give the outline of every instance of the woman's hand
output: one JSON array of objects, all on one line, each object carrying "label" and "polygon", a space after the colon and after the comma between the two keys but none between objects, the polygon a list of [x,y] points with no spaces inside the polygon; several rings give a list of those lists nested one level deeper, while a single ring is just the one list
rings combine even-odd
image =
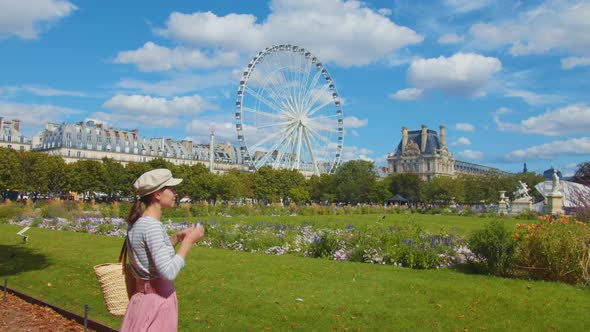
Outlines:
[{"label": "woman's hand", "polygon": [[203,238],[205,233],[205,230],[202,224],[197,224],[197,226],[187,228],[182,230],[179,234],[181,234],[183,243],[186,241],[187,242],[191,244],[193,244],[197,242]]}]

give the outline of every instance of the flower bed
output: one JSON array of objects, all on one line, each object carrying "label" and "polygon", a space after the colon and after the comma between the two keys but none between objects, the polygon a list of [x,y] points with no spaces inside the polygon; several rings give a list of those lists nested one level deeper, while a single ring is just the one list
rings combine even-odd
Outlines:
[{"label": "flower bed", "polygon": [[[219,248],[251,252],[261,252],[274,255],[290,254],[341,261],[351,261],[378,264],[385,264],[411,268],[428,269],[455,265],[474,260],[474,256],[464,243],[462,238],[454,234],[434,234],[424,231],[413,222],[403,226],[374,225],[361,227],[356,227],[352,225],[339,229],[319,228],[312,225],[284,225],[279,223],[257,222],[250,224],[211,221],[206,226],[206,236],[198,245],[213,248]],[[8,223],[23,226],[34,226],[47,229],[89,233],[120,237],[125,236],[127,226],[123,218],[105,218],[90,216],[81,216],[70,220],[63,218],[28,218]],[[169,233],[173,233],[190,225],[186,222],[175,223],[168,221],[163,223]]]}]

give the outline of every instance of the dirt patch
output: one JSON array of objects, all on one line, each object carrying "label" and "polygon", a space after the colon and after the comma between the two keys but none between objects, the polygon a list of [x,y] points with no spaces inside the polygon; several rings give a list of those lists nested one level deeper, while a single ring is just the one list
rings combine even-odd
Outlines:
[{"label": "dirt patch", "polygon": [[[11,294],[7,294],[7,303],[4,303],[0,296],[0,331],[29,331],[33,332],[40,331],[84,331],[84,326],[73,320],[69,320],[59,314],[50,308],[29,303]],[[95,331],[88,328],[87,331]]]}]

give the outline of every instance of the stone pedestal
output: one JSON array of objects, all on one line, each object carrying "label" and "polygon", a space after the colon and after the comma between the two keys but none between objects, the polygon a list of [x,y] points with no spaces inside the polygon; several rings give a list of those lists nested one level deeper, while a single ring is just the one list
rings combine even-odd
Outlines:
[{"label": "stone pedestal", "polygon": [[532,210],[532,199],[523,197],[515,200],[511,203],[512,209],[511,213],[514,214],[519,214],[519,213]]},{"label": "stone pedestal", "polygon": [[563,208],[563,196],[562,194],[558,192],[553,192],[555,193],[551,193],[546,196],[547,200],[547,204],[546,206],[547,210],[546,213],[553,215],[557,215],[562,214],[564,213]]},{"label": "stone pedestal", "polygon": [[508,212],[509,205],[508,204],[508,199],[505,195],[506,191],[500,191],[500,200],[498,204],[498,214],[507,214]]}]

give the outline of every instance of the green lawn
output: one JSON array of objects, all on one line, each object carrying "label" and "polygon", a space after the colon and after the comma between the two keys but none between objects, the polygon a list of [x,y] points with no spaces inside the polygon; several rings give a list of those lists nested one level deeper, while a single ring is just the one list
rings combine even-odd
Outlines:
[{"label": "green lawn", "polygon": [[[191,221],[204,220],[210,222],[214,220],[226,222],[245,223],[266,222],[273,223],[292,224],[296,225],[307,224],[329,227],[338,227],[342,228],[351,225],[359,226],[379,223],[385,225],[399,225],[413,221],[421,226],[425,229],[438,234],[442,229],[447,230],[454,230],[463,235],[467,235],[476,230],[482,228],[484,224],[490,222],[492,218],[440,215],[435,215],[403,213],[401,214],[380,214],[338,215],[294,216],[249,216],[227,217],[220,216],[216,217],[196,217],[188,219],[176,218],[171,219],[174,221],[180,221],[184,220]],[[518,220],[510,218],[500,219],[512,228],[519,223],[533,223],[537,220]]]},{"label": "green lawn", "polygon": [[[590,288],[574,287],[564,284],[505,279],[478,275],[470,275],[448,269],[432,270],[413,270],[388,266],[323,260],[291,256],[274,256],[217,249],[195,248],[188,257],[186,267],[176,281],[180,306],[180,331],[203,330],[319,330],[438,330],[442,331],[463,330],[582,331],[590,329]],[[90,304],[90,318],[115,327],[119,327],[120,319],[109,316],[102,302],[100,291],[92,270],[92,265],[116,260],[123,239],[88,234],[54,231],[32,228],[27,232],[31,242],[25,246],[15,234],[21,227],[0,224],[0,278],[9,280],[9,286],[75,312],[83,313],[83,304]],[[440,216],[419,216],[432,223]],[[366,216],[350,216],[365,220],[371,222]]]}]

